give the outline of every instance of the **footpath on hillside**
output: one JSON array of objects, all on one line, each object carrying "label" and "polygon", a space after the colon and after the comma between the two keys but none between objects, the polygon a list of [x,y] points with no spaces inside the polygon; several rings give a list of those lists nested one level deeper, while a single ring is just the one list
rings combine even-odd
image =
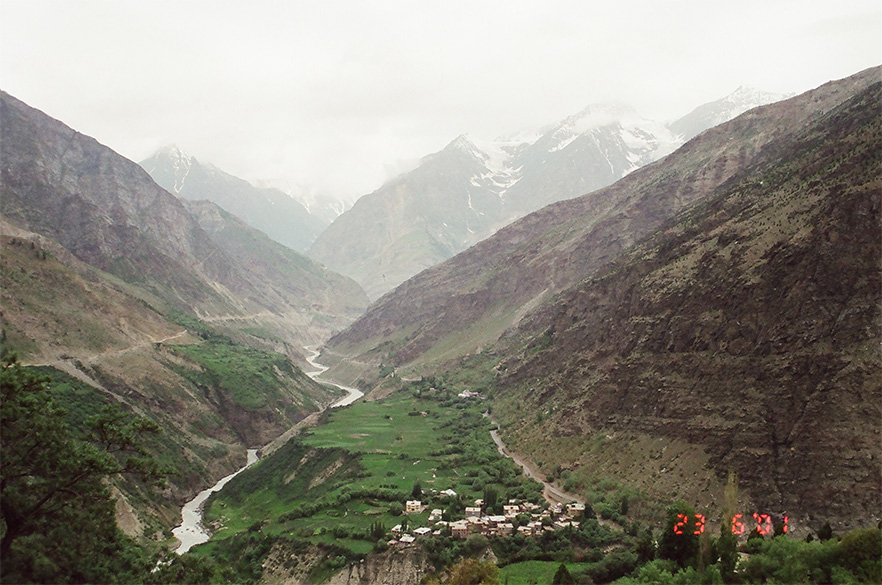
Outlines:
[{"label": "footpath on hillside", "polygon": [[[500,454],[511,459],[524,470],[527,475],[543,485],[543,497],[552,505],[560,503],[565,504],[575,501],[584,504],[584,499],[572,494],[567,493],[547,482],[535,464],[528,458],[522,454],[512,453],[506,446],[495,429],[490,432],[492,438],[496,444]],[[497,423],[486,414],[494,424]]]}]

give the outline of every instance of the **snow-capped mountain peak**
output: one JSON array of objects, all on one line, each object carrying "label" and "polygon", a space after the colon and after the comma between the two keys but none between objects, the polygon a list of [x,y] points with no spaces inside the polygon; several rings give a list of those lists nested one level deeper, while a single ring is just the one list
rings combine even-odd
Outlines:
[{"label": "snow-capped mountain peak", "polygon": [[704,130],[728,121],[756,107],[766,105],[792,96],[768,92],[745,86],[739,86],[735,91],[720,99],[700,106],[682,118],[672,123],[668,126],[675,134],[679,134],[684,140],[688,140]]},{"label": "snow-capped mountain peak", "polygon": [[790,95],[786,95],[763,91],[749,86],[740,86],[734,91],[720,100],[721,102],[733,105],[735,107],[745,107],[749,109],[784,99]]},{"label": "snow-capped mountain peak", "polygon": [[185,152],[176,145],[170,144],[159,149],[155,154],[142,164],[150,175],[154,175],[158,173],[166,177],[166,188],[170,187],[174,193],[180,195],[181,191],[193,165],[194,158]]},{"label": "snow-capped mountain peak", "polygon": [[634,109],[626,104],[614,102],[615,103],[602,103],[590,105],[578,113],[567,118],[559,125],[559,130],[567,130],[580,134],[600,127],[640,119]]},{"label": "snow-capped mountain peak", "polygon": [[444,150],[449,152],[453,151],[463,153],[478,159],[484,159],[484,154],[476,145],[467,134],[461,134],[449,144]]}]

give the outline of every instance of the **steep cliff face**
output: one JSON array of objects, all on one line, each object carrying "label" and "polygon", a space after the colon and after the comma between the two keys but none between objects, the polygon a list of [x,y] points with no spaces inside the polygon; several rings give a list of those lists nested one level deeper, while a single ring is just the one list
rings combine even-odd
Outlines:
[{"label": "steep cliff face", "polygon": [[189,304],[229,308],[232,303],[222,289],[235,291],[247,288],[247,284],[231,269],[231,264],[200,228],[178,200],[155,184],[143,169],[96,142],[4,93],[0,97],[0,116],[3,120],[2,161],[0,213],[12,224],[55,240],[79,259],[128,281],[136,281],[158,289],[169,300],[180,299]]},{"label": "steep cliff face", "polygon": [[508,328],[515,325],[527,311],[551,299],[554,295],[588,277],[687,208],[709,196],[727,183],[745,179],[757,164],[773,164],[777,152],[800,137],[804,127],[818,123],[834,109],[879,77],[874,69],[822,87],[801,96],[753,110],[728,123],[703,133],[666,158],[632,173],[613,185],[575,199],[550,205],[509,226],[457,256],[414,277],[372,305],[350,328],[330,340],[328,350],[375,366],[378,362],[400,364],[442,362],[490,345]]},{"label": "steep cliff face", "polygon": [[275,336],[293,343],[318,343],[330,336],[332,332],[344,328],[363,312],[369,302],[367,296],[357,283],[350,279],[327,269],[310,259],[280,244],[209,201],[186,202],[185,206],[216,245],[238,268],[246,280],[258,291],[261,304],[269,309],[258,318],[267,327],[271,327]]},{"label": "steep cliff face", "polygon": [[[842,529],[877,524],[882,508],[882,353],[882,150],[882,85],[876,70],[873,81],[789,136],[780,135],[763,147],[764,155],[691,210],[592,277],[571,288],[531,314],[495,350],[506,357],[499,366],[498,394],[501,407],[493,411],[515,436],[534,425],[555,436],[585,436],[608,432],[629,432],[688,442],[709,453],[711,466],[722,478],[732,468],[755,503],[765,509],[788,515],[816,530],[826,521]],[[524,412],[545,412],[549,418],[538,424]],[[591,455],[573,452],[563,465]]]},{"label": "steep cliff face", "polygon": [[[361,561],[350,565],[333,575],[325,582],[329,585],[411,585],[419,582],[431,571],[425,553],[418,547],[410,547],[401,549],[395,548],[379,553],[369,555]],[[294,551],[289,543],[278,542],[273,547],[263,565],[264,572],[262,576],[263,581],[275,585],[306,585],[313,582],[309,577],[310,573],[327,553],[319,547],[298,547]]]}]

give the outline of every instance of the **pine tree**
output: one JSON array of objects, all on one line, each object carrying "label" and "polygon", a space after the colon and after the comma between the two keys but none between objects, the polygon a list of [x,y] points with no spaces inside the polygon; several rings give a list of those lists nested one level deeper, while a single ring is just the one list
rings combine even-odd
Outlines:
[{"label": "pine tree", "polygon": [[737,477],[734,471],[730,469],[724,495],[724,503],[723,512],[720,524],[720,536],[717,542],[717,552],[719,556],[720,571],[724,582],[729,582],[733,580],[734,573],[738,560],[737,537],[732,531],[732,521],[737,513]]},{"label": "pine tree", "polygon": [[699,551],[699,539],[694,529],[694,520],[696,516],[696,510],[684,501],[680,500],[667,508],[665,525],[660,539],[657,554],[657,558],[673,560],[682,568],[695,565]]},{"label": "pine tree", "polygon": [[552,580],[552,585],[574,585],[577,583],[566,567],[565,564],[561,563]]}]

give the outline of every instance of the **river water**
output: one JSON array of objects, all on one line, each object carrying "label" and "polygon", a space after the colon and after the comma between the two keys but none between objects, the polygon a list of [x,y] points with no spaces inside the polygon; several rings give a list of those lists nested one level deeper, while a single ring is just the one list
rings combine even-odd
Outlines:
[{"label": "river water", "polygon": [[[179,554],[184,554],[194,546],[209,541],[210,535],[203,526],[203,519],[204,503],[212,493],[219,491],[232,479],[251,465],[258,461],[258,449],[248,449],[246,464],[235,472],[219,480],[214,486],[202,491],[182,507],[182,523],[172,530],[173,535],[181,542],[175,552]],[[335,408],[351,404],[364,395],[360,390],[321,379],[321,383],[335,386],[347,392],[347,395],[333,403],[329,408]],[[315,371],[306,373],[314,380],[319,381],[317,378],[329,368],[314,361],[320,356],[320,351],[306,347],[307,351],[313,354],[305,359],[311,366],[316,367]]]},{"label": "river water", "polygon": [[258,460],[257,449],[247,449],[247,464],[235,472],[219,480],[214,486],[202,491],[195,497],[184,505],[182,509],[182,524],[172,530],[173,534],[181,543],[175,551],[179,554],[183,554],[194,546],[204,543],[210,538],[210,534],[206,532],[202,524],[202,520],[204,503],[213,492],[219,491],[233,478]]},{"label": "river water", "polygon": [[348,394],[331,405],[331,409],[351,404],[360,398],[364,396],[363,392],[355,388],[323,380],[318,380],[319,376],[329,369],[328,367],[320,364],[315,361],[320,354],[320,350],[307,347],[307,351],[311,351],[312,355],[306,358],[307,362],[318,370],[306,374],[313,379],[323,384],[327,384],[335,386],[347,392]]}]

